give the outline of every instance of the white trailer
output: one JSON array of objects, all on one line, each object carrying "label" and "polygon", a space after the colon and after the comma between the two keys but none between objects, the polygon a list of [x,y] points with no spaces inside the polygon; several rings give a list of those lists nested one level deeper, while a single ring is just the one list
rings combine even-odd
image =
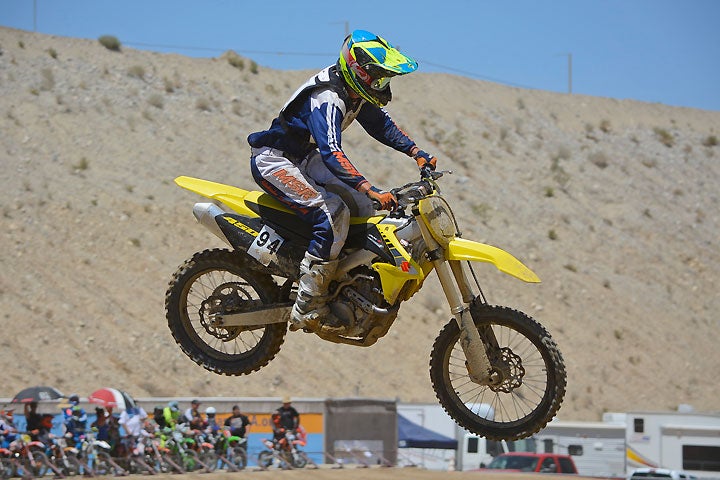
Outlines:
[{"label": "white trailer", "polygon": [[626,427],[624,423],[586,422],[574,422],[552,421],[541,431],[534,435],[536,442],[537,453],[555,453],[572,455],[580,475],[589,476],[619,478],[625,478],[626,472],[625,437]]},{"label": "white trailer", "polygon": [[720,477],[720,414],[711,414],[688,412],[632,412],[627,414],[626,436],[628,473],[638,467],[652,467],[686,471],[701,477]]}]

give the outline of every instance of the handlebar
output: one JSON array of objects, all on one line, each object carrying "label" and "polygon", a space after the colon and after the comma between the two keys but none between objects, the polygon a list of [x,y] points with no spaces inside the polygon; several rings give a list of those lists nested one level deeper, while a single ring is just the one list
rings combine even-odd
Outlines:
[{"label": "handlebar", "polygon": [[[403,211],[407,207],[415,204],[420,200],[434,193],[438,188],[436,181],[447,173],[452,175],[452,171],[435,171],[424,165],[420,170],[420,174],[421,180],[416,182],[411,182],[397,188],[392,189],[391,192],[398,201],[398,207],[396,211]],[[378,201],[372,201],[373,206],[376,210],[380,210],[381,206]]]}]

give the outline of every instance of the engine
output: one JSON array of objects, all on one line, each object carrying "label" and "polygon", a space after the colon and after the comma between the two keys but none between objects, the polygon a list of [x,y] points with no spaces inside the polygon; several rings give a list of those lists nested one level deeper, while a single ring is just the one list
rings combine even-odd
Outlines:
[{"label": "engine", "polygon": [[358,338],[365,344],[370,345],[383,336],[392,324],[397,315],[398,308],[389,306],[384,299],[378,274],[365,266],[361,266],[348,273],[349,279],[339,284],[335,289],[335,296],[328,304],[332,312],[339,321],[339,325],[328,325],[338,336]]}]

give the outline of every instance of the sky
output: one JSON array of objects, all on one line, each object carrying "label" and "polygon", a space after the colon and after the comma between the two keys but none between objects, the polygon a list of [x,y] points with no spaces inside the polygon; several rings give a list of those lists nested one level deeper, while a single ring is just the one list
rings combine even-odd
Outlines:
[{"label": "sky", "polygon": [[319,69],[335,62],[346,31],[363,28],[381,36],[418,61],[420,72],[443,72],[524,88],[642,101],[720,111],[720,0],[387,0],[353,2],[333,0],[0,0],[0,25],[47,34],[94,39],[106,34],[116,36],[125,47],[176,53],[196,57],[215,57],[231,49],[263,66],[279,69]]}]

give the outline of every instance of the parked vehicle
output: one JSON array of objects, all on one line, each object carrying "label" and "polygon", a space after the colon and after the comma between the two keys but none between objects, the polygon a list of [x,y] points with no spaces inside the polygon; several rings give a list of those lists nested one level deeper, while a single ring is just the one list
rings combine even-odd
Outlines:
[{"label": "parked vehicle", "polygon": [[568,455],[563,455],[551,453],[510,452],[499,455],[492,460],[485,470],[502,471],[548,473],[571,474],[579,474],[572,458]]},{"label": "parked vehicle", "polygon": [[658,479],[665,480],[669,479],[674,480],[697,480],[696,476],[686,472],[675,470],[655,468],[638,468],[633,471],[629,480],[645,480]]}]

